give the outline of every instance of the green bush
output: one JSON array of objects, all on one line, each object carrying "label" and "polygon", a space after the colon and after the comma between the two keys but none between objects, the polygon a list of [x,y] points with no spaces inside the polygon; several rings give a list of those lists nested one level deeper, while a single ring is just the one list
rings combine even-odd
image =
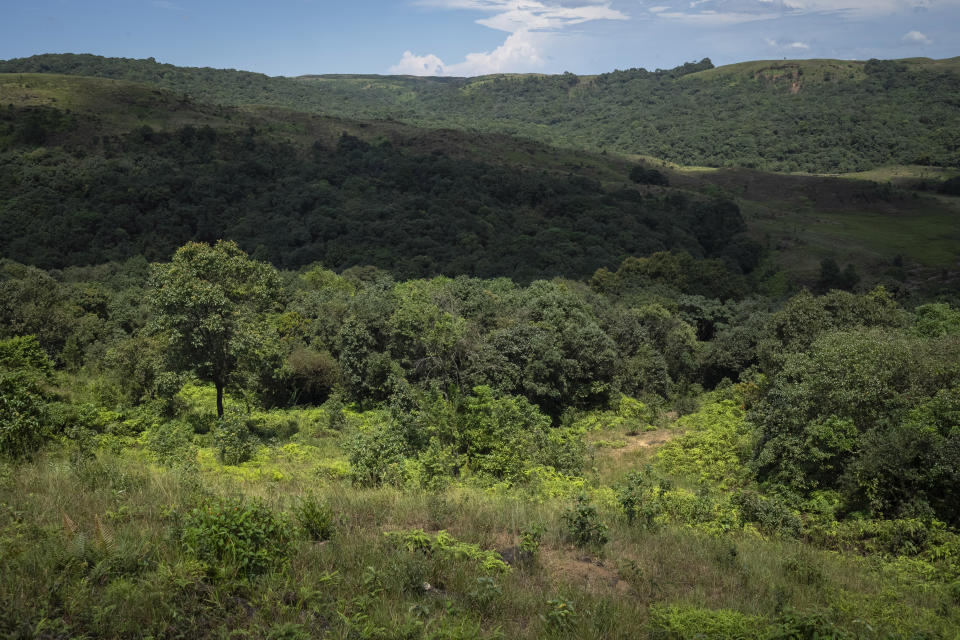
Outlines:
[{"label": "green bush", "polygon": [[[478,473],[501,479],[511,480],[521,476],[525,463],[544,450],[550,421],[538,408],[522,396],[498,395],[489,387],[479,386],[473,389],[473,395],[465,399],[464,409],[459,418],[457,439],[459,452],[465,455],[470,469]],[[556,450],[559,454],[564,448],[561,444]],[[571,457],[568,451],[561,457]]]},{"label": "green bush", "polygon": [[792,611],[784,611],[767,630],[766,636],[767,640],[813,640],[818,639],[845,640],[859,637],[838,627],[819,613],[804,613]]},{"label": "green bush", "polygon": [[796,537],[800,535],[803,523],[799,515],[780,499],[774,496],[763,496],[754,491],[743,490],[734,494],[731,501],[738,507],[742,519],[746,522],[756,523],[764,533]]},{"label": "green bush", "polygon": [[718,485],[721,489],[744,484],[749,476],[745,463],[752,453],[754,438],[751,426],[744,420],[744,411],[729,399],[704,405],[698,412],[683,417],[678,422],[678,427],[688,430],[686,434],[664,445],[657,454],[657,468],[665,473],[677,475],[691,476],[698,481]]},{"label": "green bush", "polygon": [[208,566],[214,574],[220,577],[249,577],[263,573],[285,559],[288,553],[292,536],[290,524],[284,515],[276,515],[261,502],[227,498],[206,500],[189,512],[184,519],[182,540],[187,549]]},{"label": "green bush", "polygon": [[551,600],[546,603],[549,608],[546,614],[541,616],[547,627],[553,632],[569,631],[573,626],[577,619],[577,614],[571,602],[562,598],[557,598]]},{"label": "green bush", "polygon": [[650,608],[648,625],[651,638],[668,640],[764,640],[766,623],[762,617],[750,616],[732,610],[711,610],[697,607],[676,605],[670,606],[654,605]]},{"label": "green bush", "polygon": [[27,336],[18,336],[0,340],[0,369],[13,370],[29,369],[48,376],[53,370],[53,362],[34,335]]},{"label": "green bush", "polygon": [[192,451],[193,441],[193,428],[187,423],[180,421],[171,421],[169,422],[158,422],[152,425],[145,431],[144,436],[146,447],[160,463],[168,464],[176,462],[186,457],[193,457],[196,453]]},{"label": "green bush", "polygon": [[347,425],[346,416],[344,412],[344,404],[341,394],[337,393],[332,393],[323,405],[326,412],[327,422],[327,427],[332,430],[341,431],[345,429]]},{"label": "green bush", "polygon": [[474,588],[468,594],[469,600],[473,608],[481,612],[488,610],[492,606],[493,602],[502,596],[502,590],[496,583],[494,579],[488,576],[483,576],[476,579]]},{"label": "green bush", "polygon": [[298,502],[293,508],[293,512],[300,527],[308,538],[315,541],[323,541],[332,538],[335,526],[335,516],[329,505],[325,502],[316,500],[313,496],[309,495]]},{"label": "green bush", "polygon": [[256,448],[256,440],[250,430],[244,415],[233,411],[228,411],[217,423],[213,433],[213,439],[219,458],[223,464],[232,465],[238,465],[250,459]]},{"label": "green bush", "polygon": [[402,485],[406,480],[405,457],[408,447],[403,435],[390,424],[383,424],[378,426],[358,431],[346,445],[349,456],[352,477],[355,484],[363,486],[379,486],[383,484]]},{"label": "green bush", "polygon": [[503,560],[502,556],[496,551],[483,549],[479,545],[463,542],[458,540],[446,531],[441,530],[434,537],[419,529],[404,531],[391,531],[384,534],[387,540],[411,553],[421,553],[429,557],[436,557],[445,561],[468,561],[479,566],[479,568],[488,573],[508,573],[512,570]]},{"label": "green bush", "polygon": [[628,473],[623,484],[616,487],[617,500],[624,512],[629,524],[637,524],[648,527],[653,525],[655,519],[660,510],[658,502],[649,495],[652,489],[652,484],[647,473],[633,472]]},{"label": "green bush", "polygon": [[0,456],[15,458],[26,456],[39,448],[50,434],[46,424],[47,405],[42,396],[35,376],[27,372],[17,371],[11,372],[0,370]]},{"label": "green bush", "polygon": [[590,546],[601,547],[608,542],[608,527],[601,522],[596,507],[590,504],[587,494],[581,493],[574,506],[563,513],[562,518],[567,524],[568,529],[567,533],[577,547],[584,548]]},{"label": "green bush", "polygon": [[545,530],[544,526],[538,523],[534,523],[521,529],[520,534],[520,549],[531,559],[535,558],[539,551]]},{"label": "green bush", "polygon": [[580,430],[568,428],[556,428],[549,431],[543,446],[537,457],[537,461],[544,465],[552,467],[561,473],[572,474],[577,474],[581,472],[584,466],[587,447]]},{"label": "green bush", "polygon": [[250,432],[261,440],[287,440],[299,431],[298,421],[284,412],[272,412],[268,413],[259,413],[252,416],[248,423]]},{"label": "green bush", "polygon": [[960,536],[947,530],[942,523],[936,521],[928,522],[917,519],[898,519],[896,520],[851,520],[807,527],[804,533],[808,539],[819,546],[837,550],[852,550],[868,554],[878,554],[912,556],[934,552],[939,548],[947,550],[960,547]]},{"label": "green bush", "polygon": [[28,455],[40,447],[51,431],[48,425],[48,405],[42,389],[52,370],[53,364],[34,336],[22,336],[0,340],[0,456],[16,458]]}]

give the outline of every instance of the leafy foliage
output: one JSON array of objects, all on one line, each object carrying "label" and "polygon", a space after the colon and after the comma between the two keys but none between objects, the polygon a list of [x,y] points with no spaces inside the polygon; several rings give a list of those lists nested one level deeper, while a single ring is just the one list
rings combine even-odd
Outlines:
[{"label": "leafy foliage", "polygon": [[275,514],[261,502],[232,499],[212,499],[205,501],[187,513],[184,519],[182,539],[185,546],[199,559],[207,563],[211,571],[220,576],[229,577],[233,574],[243,577],[250,577],[260,574],[286,559],[291,539],[291,528],[285,516]]},{"label": "leafy foliage", "polygon": [[157,330],[164,333],[174,367],[193,371],[203,378],[213,382],[217,391],[217,415],[224,417],[223,391],[244,358],[256,350],[259,334],[254,325],[257,313],[267,309],[276,299],[279,282],[276,272],[268,265],[250,260],[234,243],[221,241],[213,246],[197,243],[187,244],[176,252],[170,264],[155,267],[151,281],[152,299]]},{"label": "leafy foliage", "polygon": [[14,458],[25,456],[38,449],[51,432],[44,384],[52,373],[52,362],[35,337],[25,336],[0,340],[0,456]]},{"label": "leafy foliage", "polygon": [[447,532],[443,530],[432,536],[421,530],[411,530],[409,531],[389,531],[384,534],[387,540],[411,553],[420,553],[430,556],[437,556],[447,561],[467,561],[476,564],[482,571],[496,573],[509,573],[511,569],[497,552],[483,549],[478,545],[460,541]]},{"label": "leafy foliage", "polygon": [[313,495],[308,495],[300,500],[294,507],[293,512],[299,525],[309,539],[317,541],[329,540],[333,535],[335,528],[335,516],[329,504],[318,500]]},{"label": "leafy foliage", "polygon": [[255,450],[257,442],[248,425],[247,416],[237,411],[232,410],[226,412],[224,416],[218,419],[213,430],[213,441],[220,459],[224,464],[237,465],[247,461],[251,458]]},{"label": "leafy foliage", "polygon": [[609,527],[600,520],[599,514],[595,506],[591,504],[587,495],[581,493],[573,506],[564,512],[562,516],[567,525],[567,534],[577,547],[581,548],[592,547],[598,548],[604,546],[609,540],[608,532]]},{"label": "leafy foliage", "polygon": [[677,426],[688,431],[684,435],[673,440],[662,447],[657,454],[657,467],[664,473],[688,477],[702,483],[711,483],[725,489],[744,483],[747,478],[746,464],[753,453],[754,439],[751,426],[744,421],[744,412],[731,400],[721,400],[710,404],[679,420]]}]

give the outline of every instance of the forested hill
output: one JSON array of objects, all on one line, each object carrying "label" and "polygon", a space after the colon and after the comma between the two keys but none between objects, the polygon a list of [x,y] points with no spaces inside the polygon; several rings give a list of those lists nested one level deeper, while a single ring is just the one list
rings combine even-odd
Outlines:
[{"label": "forested hill", "polygon": [[960,58],[945,60],[916,59],[866,62],[823,60],[756,62],[714,68],[708,59],[666,71],[633,69],[595,76],[557,75],[503,75],[472,78],[421,78],[394,76],[314,76],[283,78],[238,71],[176,67],[149,61],[66,54],[41,56],[0,62],[0,73],[53,73],[108,77],[153,83],[190,95],[202,102],[230,105],[273,105],[336,116],[395,120],[428,127],[445,127],[518,135],[554,145],[652,156],[687,165],[752,167],[772,171],[853,172],[890,164],[960,166]]},{"label": "forested hill", "polygon": [[143,256],[160,260],[186,241],[232,239],[259,258],[290,269],[318,261],[337,269],[370,264],[403,277],[466,274],[527,280],[558,275],[581,278],[632,257],[668,250],[719,260],[738,275],[756,266],[760,246],[746,237],[744,220],[734,202],[638,181],[666,182],[657,170],[629,179],[630,165],[579,154],[567,154],[501,137],[484,138],[431,133],[400,125],[389,127],[281,112],[249,111],[209,106],[145,85],[92,78],[26,74],[0,76],[0,165],[0,255],[49,269]]}]

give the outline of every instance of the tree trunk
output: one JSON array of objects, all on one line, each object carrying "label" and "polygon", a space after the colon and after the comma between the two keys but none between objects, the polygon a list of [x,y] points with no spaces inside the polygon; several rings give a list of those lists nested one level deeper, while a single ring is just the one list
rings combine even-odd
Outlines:
[{"label": "tree trunk", "polygon": [[223,403],[223,384],[219,381],[215,381],[216,390],[217,396],[216,400],[217,402],[217,414],[219,419],[222,419],[224,414]]}]

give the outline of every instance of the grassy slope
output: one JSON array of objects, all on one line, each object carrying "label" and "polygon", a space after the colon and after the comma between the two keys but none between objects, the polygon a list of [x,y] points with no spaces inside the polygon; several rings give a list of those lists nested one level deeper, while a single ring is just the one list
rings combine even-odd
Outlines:
[{"label": "grassy slope", "polygon": [[[671,422],[639,436],[607,413],[590,416],[592,441],[611,443],[596,448],[586,477],[515,489],[480,489],[461,483],[437,492],[389,488],[360,489],[350,485],[342,446],[352,432],[379,418],[350,412],[346,434],[324,429],[323,409],[284,412],[300,429],[291,440],[261,447],[254,460],[235,467],[219,464],[208,436],[196,436],[193,453],[181,452],[173,467],[159,465],[141,440],[117,435],[100,437],[100,448],[51,449],[33,461],[0,466],[0,592],[13,619],[0,613],[0,628],[35,636],[158,637],[224,637],[237,628],[255,637],[444,638],[641,638],[658,629],[663,638],[663,607],[678,607],[676,637],[728,637],[722,624],[743,625],[746,638],[763,638],[762,629],[784,611],[817,612],[844,628],[870,638],[902,636],[949,637],[958,613],[949,603],[949,589],[928,574],[934,566],[918,560],[859,556],[821,550],[800,541],[763,536],[749,528],[717,533],[695,524],[663,524],[649,529],[629,524],[618,510],[611,486],[655,459],[662,442],[683,435]],[[284,567],[248,583],[211,579],[179,541],[188,510],[206,494],[263,499],[275,512],[290,509],[308,495],[329,503],[336,517],[331,541],[296,540]],[[460,540],[505,553],[519,543],[518,531],[538,522],[546,529],[536,562],[493,575],[465,559],[439,562],[388,544],[383,533],[402,529],[446,530]],[[602,549],[579,549],[570,544],[561,514],[582,486],[588,491],[610,529],[610,542]],[[550,623],[555,599],[565,600],[574,611],[566,627]],[[700,636],[696,620],[707,615],[714,635]],[[493,578],[493,589],[477,579]]]},{"label": "grassy slope", "polygon": [[802,279],[813,280],[823,258],[832,257],[841,263],[852,262],[863,273],[879,274],[891,270],[891,259],[899,255],[915,269],[910,279],[927,279],[937,272],[946,281],[956,281],[960,264],[960,199],[903,190],[889,177],[894,174],[912,178],[929,178],[931,174],[954,175],[954,171],[935,172],[928,169],[903,167],[844,176],[783,175],[744,169],[699,169],[679,168],[674,175],[673,184],[697,190],[718,189],[739,201],[754,237],[776,253],[778,263]]}]

